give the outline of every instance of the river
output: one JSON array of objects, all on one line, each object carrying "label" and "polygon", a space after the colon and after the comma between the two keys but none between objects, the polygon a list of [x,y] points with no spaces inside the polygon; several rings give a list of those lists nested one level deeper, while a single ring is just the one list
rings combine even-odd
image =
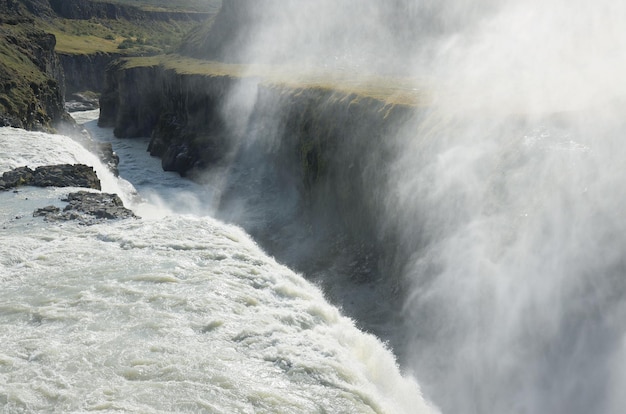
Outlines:
[{"label": "river", "polygon": [[[18,190],[0,193],[0,406],[3,413],[40,412],[84,412],[331,413],[432,413],[437,411],[423,400],[417,381],[401,374],[393,355],[380,340],[357,329],[353,322],[326,301],[320,290],[264,253],[240,228],[211,219],[210,193],[190,182],[161,171],[159,161],[146,156],[143,140],[117,141],[116,150],[121,157],[120,178],[116,178],[92,155],[68,137],[3,127],[0,131],[0,172],[24,165],[31,167],[60,163],[85,163],[95,167],[105,191],[117,193],[142,219],[114,221],[88,226],[70,222],[50,223],[31,216],[34,209],[52,204],[60,206],[68,189],[23,187]],[[94,124],[97,112],[77,115],[78,121]],[[111,130],[100,130],[101,139],[111,138]]]}]

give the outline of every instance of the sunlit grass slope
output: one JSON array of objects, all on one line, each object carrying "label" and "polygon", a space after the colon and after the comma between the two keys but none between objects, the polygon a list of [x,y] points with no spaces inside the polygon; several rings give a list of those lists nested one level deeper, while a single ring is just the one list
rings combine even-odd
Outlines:
[{"label": "sunlit grass slope", "polygon": [[232,64],[191,58],[174,54],[145,57],[135,57],[125,59],[122,67],[126,68],[158,66],[184,74],[193,74],[207,76],[226,76],[238,78],[258,78],[261,83],[281,86],[286,86],[296,89],[320,89],[336,91],[359,97],[376,99],[391,104],[418,106],[425,105],[429,99],[419,80],[411,78],[391,77],[372,74],[359,74],[346,71],[282,65],[244,64]]},{"label": "sunlit grass slope", "polygon": [[83,20],[56,19],[42,23],[44,29],[57,37],[56,51],[61,53],[70,54],[89,54],[99,52],[129,54],[127,55],[163,53],[176,47],[184,34],[197,23],[189,21],[138,21],[99,19]]},{"label": "sunlit grass slope", "polygon": [[133,6],[141,8],[145,10],[170,11],[203,12],[217,12],[217,11],[221,5],[221,0],[97,0],[95,1],[110,3],[115,3]]},{"label": "sunlit grass slope", "polygon": [[[88,20],[55,18],[51,19],[41,19],[40,23],[43,29],[55,35],[57,39],[56,51],[66,54],[90,54],[98,52],[127,54],[128,55],[146,55],[166,52],[175,49],[180,44],[182,37],[194,27],[198,25],[198,21],[181,19],[139,19],[127,20],[122,18],[112,19],[92,18]],[[145,11],[168,13],[217,13],[221,5],[221,0],[91,0],[96,2],[107,3],[114,3],[138,8]]]}]

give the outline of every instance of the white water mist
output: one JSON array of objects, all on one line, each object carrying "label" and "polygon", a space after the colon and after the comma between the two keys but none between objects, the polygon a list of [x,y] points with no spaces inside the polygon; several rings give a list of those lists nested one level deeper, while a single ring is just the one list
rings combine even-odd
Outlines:
[{"label": "white water mist", "polygon": [[409,336],[406,351],[407,364],[418,372],[429,395],[449,413],[620,413],[626,404],[619,389],[625,376],[622,362],[626,312],[623,252],[626,248],[623,206],[626,201],[623,141],[626,127],[622,120],[624,89],[621,74],[626,67],[626,52],[620,41],[626,34],[620,19],[626,15],[626,6],[613,2],[503,2],[474,24],[437,40],[435,61],[425,62],[438,89],[428,115],[419,125],[409,126],[390,182],[389,224],[403,234],[402,242],[412,253],[404,271],[411,290],[404,308]]},{"label": "white water mist", "polygon": [[402,274],[408,292],[403,310],[405,343],[400,350],[405,368],[415,372],[429,396],[448,413],[619,413],[626,404],[621,392],[626,376],[623,360],[626,311],[623,253],[626,249],[623,207],[626,203],[623,135],[626,85],[621,78],[625,70],[626,6],[620,2],[603,0],[591,3],[582,0],[426,1],[407,0],[386,2],[354,1],[328,2],[264,2],[232,60],[280,64],[289,61],[352,71],[414,74],[433,97],[416,122],[409,122],[400,136],[388,138],[398,146],[396,161],[383,167],[388,173],[385,182],[372,182],[372,196],[388,200],[382,229],[398,236]]}]

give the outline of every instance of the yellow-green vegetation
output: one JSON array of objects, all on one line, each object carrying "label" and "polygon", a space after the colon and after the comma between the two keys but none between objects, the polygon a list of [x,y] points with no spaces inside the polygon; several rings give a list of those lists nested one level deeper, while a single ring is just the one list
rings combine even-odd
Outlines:
[{"label": "yellow-green vegetation", "polygon": [[21,24],[0,25],[0,125],[8,125],[32,129],[50,129],[53,122],[57,122],[62,110],[62,104],[58,90],[58,83],[50,73],[45,73],[42,68],[49,64],[54,65],[47,54],[52,55],[54,40],[51,35],[47,34],[40,30],[30,21],[22,18]]},{"label": "yellow-green vegetation", "polygon": [[95,0],[100,2],[113,3],[138,7],[144,10],[153,11],[173,11],[196,12],[217,12],[221,5],[222,0]]},{"label": "yellow-green vegetation", "polygon": [[158,66],[175,71],[181,74],[194,74],[210,76],[248,77],[259,78],[262,83],[299,89],[321,89],[331,91],[343,92],[352,99],[367,98],[373,98],[392,105],[422,106],[428,102],[429,98],[426,92],[420,85],[419,80],[410,78],[390,77],[373,74],[366,74],[350,73],[346,71],[334,71],[316,68],[306,68],[282,65],[283,66],[260,64],[232,64],[191,58],[174,54],[145,57],[135,57],[125,59],[122,67],[126,68]]},{"label": "yellow-green vegetation", "polygon": [[[30,129],[49,129],[66,117],[63,106],[62,86],[61,82],[62,62],[53,52],[68,55],[82,55],[106,53],[134,56],[162,53],[175,49],[185,33],[204,19],[220,0],[141,0],[114,0],[123,5],[143,6],[145,10],[166,10],[160,13],[138,12],[136,8],[121,9],[121,14],[130,18],[93,18],[81,20],[91,9],[82,9],[79,3],[63,11],[68,17],[79,16],[71,19],[62,18],[46,0],[37,0],[0,2],[0,96],[0,125],[12,125]],[[94,16],[110,16],[105,11],[108,7],[94,8]]]},{"label": "yellow-green vegetation", "polygon": [[89,54],[97,52],[120,53],[129,55],[162,53],[170,50],[177,46],[184,34],[197,23],[186,21],[169,20],[165,21],[146,21],[138,20],[130,21],[122,19],[113,20],[103,19],[78,20],[57,18],[51,21],[42,22],[42,28],[56,36],[57,40],[56,51],[65,54]]},{"label": "yellow-green vegetation", "polygon": [[10,46],[5,40],[4,36],[0,36],[0,82],[3,87],[0,91],[0,113],[14,114],[22,108],[28,107],[33,100],[34,94],[30,85],[37,85],[45,82],[47,78],[25,54],[20,53],[19,49]]}]

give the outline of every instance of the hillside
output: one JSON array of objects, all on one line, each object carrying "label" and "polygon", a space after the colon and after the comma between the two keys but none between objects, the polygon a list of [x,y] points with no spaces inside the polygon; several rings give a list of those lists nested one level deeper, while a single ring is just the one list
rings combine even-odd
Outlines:
[{"label": "hillside", "polygon": [[221,0],[95,0],[106,3],[112,3],[137,7],[146,10],[169,11],[200,12],[209,13],[216,13],[221,6]]},{"label": "hillside", "polygon": [[55,14],[53,18],[44,19],[43,23],[46,30],[54,34],[58,39],[57,52],[68,54],[86,54],[98,52],[112,53],[117,52],[128,55],[163,53],[178,46],[184,34],[200,22],[207,20],[219,7],[219,3],[208,1],[204,3],[207,11],[199,10],[194,0],[181,0],[168,3],[167,7],[158,0],[129,1],[75,0],[49,0],[49,4]]},{"label": "hillside", "polygon": [[63,78],[58,59],[54,52],[56,41],[54,36],[40,29],[33,14],[23,4],[8,0],[1,0],[0,8],[0,124],[36,130],[46,130],[64,119],[63,98]]},{"label": "hillside", "polygon": [[78,0],[0,0],[0,125],[8,125],[30,129],[52,130],[67,118],[63,103],[66,91],[70,93],[88,90],[98,92],[102,87],[105,67],[113,60],[123,56],[154,55],[175,49],[184,35],[194,26],[210,17],[219,7],[220,1],[181,0],[168,2],[160,0],[118,0],[114,1]]}]

